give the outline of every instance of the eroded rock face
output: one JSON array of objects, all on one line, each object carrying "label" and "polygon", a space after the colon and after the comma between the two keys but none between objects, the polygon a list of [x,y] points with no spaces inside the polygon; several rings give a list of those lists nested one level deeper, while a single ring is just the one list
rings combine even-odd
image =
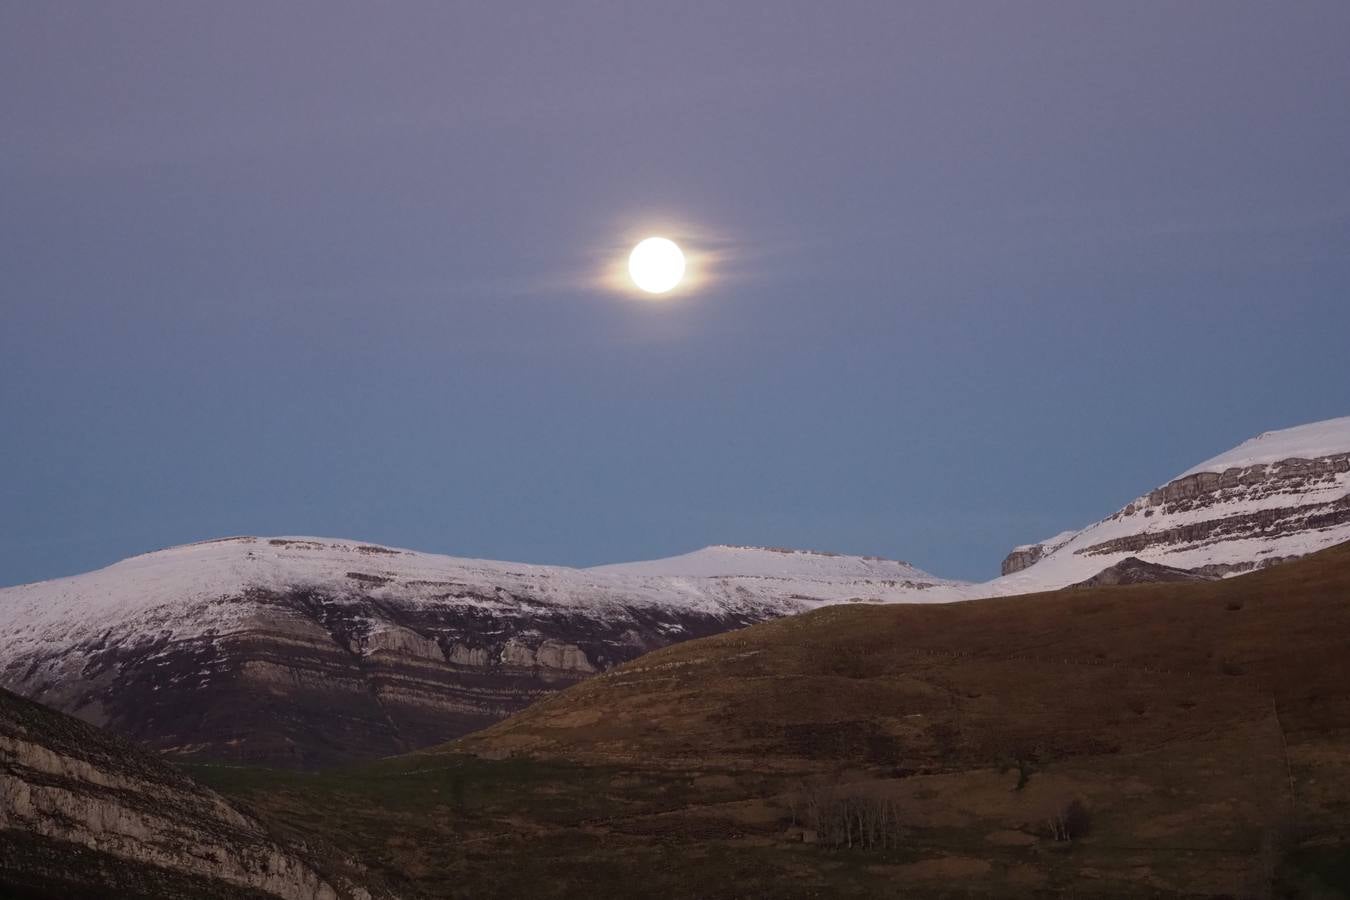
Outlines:
[{"label": "eroded rock face", "polygon": [[260,823],[157,758],[84,723],[0,690],[0,894],[39,892],[43,896],[244,897],[272,896],[300,900],[367,899],[368,891],[344,878],[325,877],[300,853],[275,841]]}]

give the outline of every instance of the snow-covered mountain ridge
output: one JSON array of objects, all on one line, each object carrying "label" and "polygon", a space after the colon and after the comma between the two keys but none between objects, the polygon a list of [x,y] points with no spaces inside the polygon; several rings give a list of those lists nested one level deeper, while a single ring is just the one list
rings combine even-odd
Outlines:
[{"label": "snow-covered mountain ridge", "polygon": [[0,685],[174,753],[305,766],[395,752],[442,741],[493,722],[544,694],[672,641],[710,634],[831,603],[914,599],[933,589],[963,587],[899,562],[811,553],[716,546],[667,561],[584,569],[455,558],[360,542],[308,537],[233,537],[153,551],[86,574],[0,590]]},{"label": "snow-covered mountain ridge", "polygon": [[248,620],[249,604],[221,600],[250,589],[274,591],[319,590],[342,593],[358,590],[375,598],[422,606],[453,603],[488,609],[509,605],[520,597],[561,609],[583,609],[597,616],[635,606],[695,613],[766,615],[794,612],[823,603],[858,600],[895,601],[936,586],[961,586],[966,583],[937,578],[903,562],[834,554],[719,545],[668,559],[581,569],[452,557],[367,543],[327,538],[238,536],[200,542],[142,554],[78,576],[1,589],[0,659],[34,642],[77,638],[169,607],[194,606],[192,623],[149,617],[154,623],[197,630],[229,630]]},{"label": "snow-covered mountain ridge", "polygon": [[1015,548],[1004,562],[1004,576],[978,588],[981,594],[1012,594],[1054,589],[1082,581],[1130,556],[1163,565],[1227,577],[1350,540],[1350,417],[1343,417],[1262,434],[1189,469],[1167,483],[1135,499],[1113,515],[1077,532],[1065,532],[1041,543]]}]

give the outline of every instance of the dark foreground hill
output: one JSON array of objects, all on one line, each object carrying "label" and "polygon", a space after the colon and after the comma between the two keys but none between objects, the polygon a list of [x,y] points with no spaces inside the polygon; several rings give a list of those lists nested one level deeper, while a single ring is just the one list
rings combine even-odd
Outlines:
[{"label": "dark foreground hill", "polygon": [[661,650],[577,686],[456,744],[359,769],[308,776],[235,769],[201,769],[203,776],[249,800],[277,827],[298,838],[333,840],[407,894],[438,896],[905,896],[1336,897],[1350,877],[1350,550],[1344,545],[1298,562],[1223,582],[1144,584],[934,606],[835,607]]},{"label": "dark foreground hill", "polygon": [[[71,898],[154,897],[212,900],[277,897],[309,900],[371,897],[370,893],[341,875],[323,875],[301,851],[277,841],[260,822],[158,758],[80,721],[0,690],[0,897]],[[326,865],[341,865],[330,852]]]}]

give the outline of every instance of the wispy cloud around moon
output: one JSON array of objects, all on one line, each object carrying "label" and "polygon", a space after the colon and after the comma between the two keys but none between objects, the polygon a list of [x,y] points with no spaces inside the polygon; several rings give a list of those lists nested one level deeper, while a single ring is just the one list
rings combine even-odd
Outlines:
[{"label": "wispy cloud around moon", "polygon": [[[588,286],[614,295],[657,302],[663,302],[703,290],[728,278],[737,256],[737,243],[725,235],[706,228],[675,220],[654,217],[618,230],[615,238],[594,248],[592,252],[595,261]],[[684,275],[679,284],[668,292],[660,294],[645,293],[634,284],[628,270],[628,258],[631,251],[640,241],[653,236],[663,237],[675,242],[684,254],[686,266]]]}]

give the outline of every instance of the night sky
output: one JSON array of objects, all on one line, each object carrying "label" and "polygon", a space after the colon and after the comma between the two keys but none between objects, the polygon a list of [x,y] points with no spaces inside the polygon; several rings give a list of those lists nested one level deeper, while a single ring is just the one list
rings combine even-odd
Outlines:
[{"label": "night sky", "polygon": [[[720,541],[895,556],[947,577],[989,578],[1010,546],[1094,521],[1186,468],[1259,432],[1350,412],[1350,3],[1333,2],[497,3],[7,3],[0,7],[0,585],[76,573],[157,547],[239,533],[347,537],[458,555],[580,565],[670,555]],[[702,277],[658,301],[614,290],[603,274],[646,234],[672,236],[705,263]]]}]

